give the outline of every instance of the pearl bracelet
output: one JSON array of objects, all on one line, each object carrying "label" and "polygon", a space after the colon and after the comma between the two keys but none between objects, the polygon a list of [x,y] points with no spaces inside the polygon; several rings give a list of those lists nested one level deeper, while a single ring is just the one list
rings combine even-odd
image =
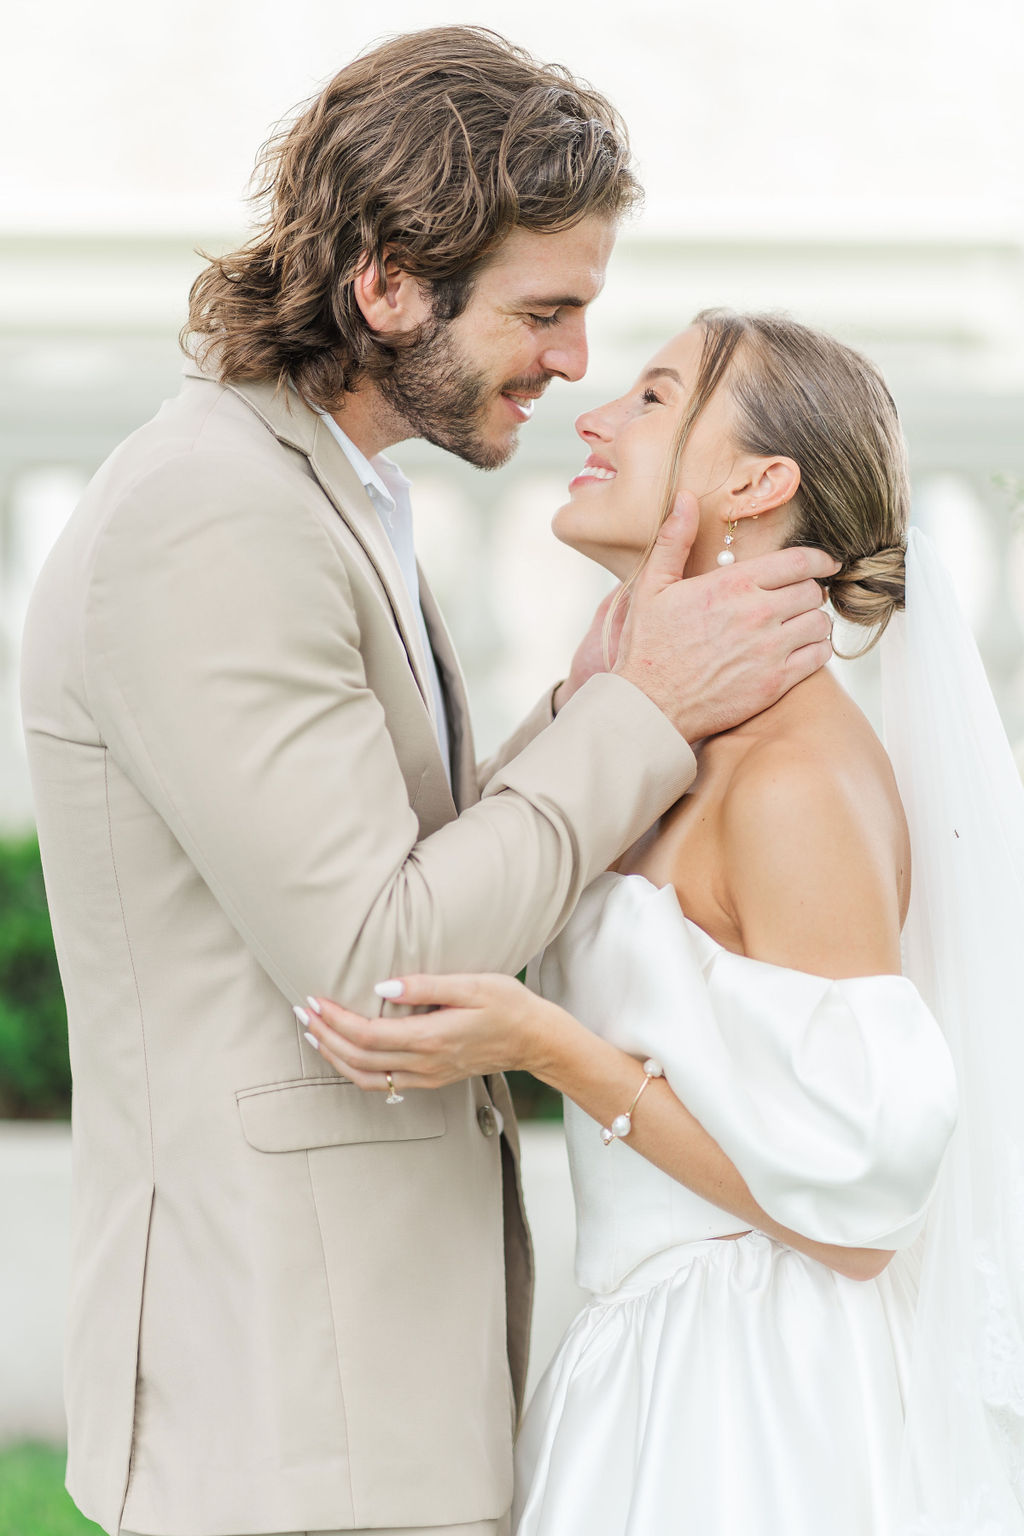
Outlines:
[{"label": "pearl bracelet", "polygon": [[609,1146],[613,1140],[622,1139],[628,1136],[632,1129],[632,1116],[641,1097],[652,1079],[664,1077],[664,1069],[654,1059],[648,1059],[643,1063],[644,1079],[636,1094],[625,1112],[615,1117],[609,1127],[601,1127],[601,1138],[604,1145]]}]

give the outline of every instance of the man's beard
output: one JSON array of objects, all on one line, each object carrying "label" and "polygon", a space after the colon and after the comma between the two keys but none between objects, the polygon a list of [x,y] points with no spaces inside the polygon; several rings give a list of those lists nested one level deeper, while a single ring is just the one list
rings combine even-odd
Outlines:
[{"label": "man's beard", "polygon": [[484,425],[496,393],[537,394],[549,377],[509,380],[498,391],[483,374],[473,371],[458,351],[451,336],[451,322],[434,319],[426,323],[417,342],[396,352],[393,370],[377,383],[380,394],[408,429],[410,436],[418,436],[482,469],[496,469],[508,461],[518,446],[511,431],[506,442],[496,443],[485,436]]}]

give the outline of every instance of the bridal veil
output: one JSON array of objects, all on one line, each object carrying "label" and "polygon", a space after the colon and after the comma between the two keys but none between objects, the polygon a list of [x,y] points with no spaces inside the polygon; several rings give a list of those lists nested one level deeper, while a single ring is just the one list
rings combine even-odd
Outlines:
[{"label": "bridal veil", "polygon": [[913,1248],[892,1262],[920,1269],[920,1288],[908,1394],[897,1536],[1021,1536],[1024,1531],[1024,789],[976,647],[945,567],[927,536],[913,528],[908,539],[906,610],[891,623],[881,645],[886,740],[909,821],[913,861],[911,906],[904,932],[904,969],[940,1021],[956,1063],[961,1116],[945,1160],[925,1231]]}]

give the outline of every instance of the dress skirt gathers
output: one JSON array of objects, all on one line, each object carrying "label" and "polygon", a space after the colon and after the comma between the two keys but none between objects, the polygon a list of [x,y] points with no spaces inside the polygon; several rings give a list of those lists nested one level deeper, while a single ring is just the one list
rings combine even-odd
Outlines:
[{"label": "dress skirt gathers", "polygon": [[708,1239],[663,1252],[640,1266],[617,1291],[593,1299],[573,1323],[531,1403],[517,1446],[516,1536],[797,1536],[884,1536],[895,1497],[900,1448],[904,1352],[913,1313],[913,1294],[889,1268],[872,1283],[849,1280],[756,1232],[735,1240]]}]

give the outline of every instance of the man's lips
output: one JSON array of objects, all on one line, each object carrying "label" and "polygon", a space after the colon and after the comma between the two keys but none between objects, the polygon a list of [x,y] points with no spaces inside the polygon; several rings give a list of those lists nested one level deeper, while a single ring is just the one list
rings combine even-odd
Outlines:
[{"label": "man's lips", "polygon": [[596,455],[591,455],[586,461],[582,470],[570,483],[570,490],[582,485],[604,483],[614,479],[617,473],[616,469],[606,461]]},{"label": "man's lips", "polygon": [[524,379],[521,385],[516,381],[511,381],[501,392],[501,397],[509,406],[520,423],[530,419],[536,402],[546,390],[550,378],[544,377],[531,380]]},{"label": "man's lips", "polygon": [[532,416],[537,396],[523,396],[502,391],[502,398],[512,409],[519,421],[525,422]]}]

